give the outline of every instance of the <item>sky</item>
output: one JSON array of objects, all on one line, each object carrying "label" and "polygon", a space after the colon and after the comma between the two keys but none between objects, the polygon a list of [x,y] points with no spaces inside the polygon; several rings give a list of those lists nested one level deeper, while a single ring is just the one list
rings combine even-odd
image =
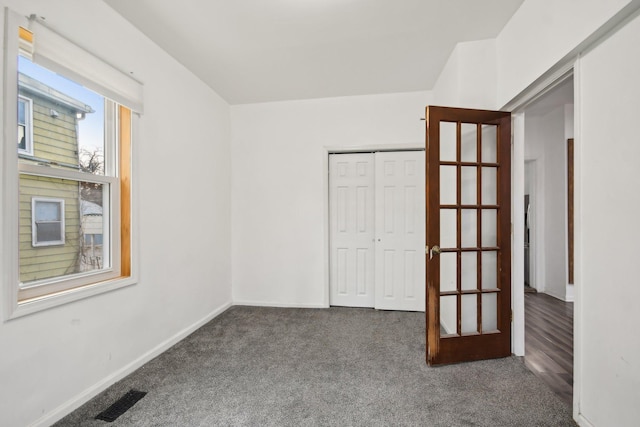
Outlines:
[{"label": "sky", "polygon": [[90,90],[75,82],[38,65],[19,55],[18,60],[18,70],[22,73],[36,79],[49,86],[90,106],[96,112],[86,115],[85,119],[78,122],[79,126],[79,147],[93,152],[97,148],[104,150],[104,97]]}]

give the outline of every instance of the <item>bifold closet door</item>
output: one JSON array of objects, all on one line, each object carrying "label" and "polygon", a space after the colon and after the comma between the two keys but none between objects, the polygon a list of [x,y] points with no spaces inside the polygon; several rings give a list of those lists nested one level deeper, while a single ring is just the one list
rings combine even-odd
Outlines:
[{"label": "bifold closet door", "polygon": [[373,153],[331,154],[329,160],[330,252],[330,304],[340,306],[363,307],[373,307],[374,303],[375,245],[374,197],[375,171]]},{"label": "bifold closet door", "polygon": [[361,307],[374,307],[378,309],[424,311],[425,292],[424,225],[425,205],[424,152],[419,151],[345,154],[333,154],[329,156],[330,248],[330,305]]},{"label": "bifold closet door", "polygon": [[390,310],[425,311],[425,153],[421,151],[406,151],[404,152],[380,152],[375,155],[376,174],[375,187],[376,213],[375,308]]}]

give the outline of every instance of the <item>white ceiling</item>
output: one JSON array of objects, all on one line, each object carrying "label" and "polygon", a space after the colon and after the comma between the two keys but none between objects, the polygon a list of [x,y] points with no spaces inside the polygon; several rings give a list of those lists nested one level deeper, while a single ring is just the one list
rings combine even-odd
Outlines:
[{"label": "white ceiling", "polygon": [[524,0],[134,0],[103,0],[211,87],[231,104],[425,90],[431,89],[456,43],[495,37]]}]

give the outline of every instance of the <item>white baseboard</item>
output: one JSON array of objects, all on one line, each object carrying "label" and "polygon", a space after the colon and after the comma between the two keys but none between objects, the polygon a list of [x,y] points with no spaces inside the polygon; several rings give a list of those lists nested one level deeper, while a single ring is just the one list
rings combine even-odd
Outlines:
[{"label": "white baseboard", "polygon": [[315,304],[286,303],[278,302],[255,301],[241,300],[232,302],[234,306],[244,305],[245,306],[271,307],[282,308],[329,308],[329,305]]},{"label": "white baseboard", "polygon": [[228,302],[213,311],[203,318],[191,325],[185,328],[125,366],[87,389],[69,400],[52,411],[46,414],[30,425],[36,427],[43,426],[49,426],[58,421],[93,398],[113,384],[127,376],[183,339],[205,324],[224,312],[234,304]]},{"label": "white baseboard", "polygon": [[580,427],[595,427],[592,423],[587,420],[582,414],[578,414],[577,418],[577,422]]}]

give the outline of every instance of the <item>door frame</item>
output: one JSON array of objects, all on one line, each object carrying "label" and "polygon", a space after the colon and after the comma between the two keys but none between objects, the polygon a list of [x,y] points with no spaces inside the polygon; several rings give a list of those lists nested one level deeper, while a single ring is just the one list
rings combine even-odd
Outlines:
[{"label": "door frame", "polygon": [[391,143],[387,144],[368,144],[348,146],[337,146],[327,145],[323,147],[323,167],[322,171],[323,183],[323,209],[324,245],[323,249],[324,267],[324,289],[323,302],[322,306],[326,308],[330,307],[330,232],[329,221],[330,217],[329,210],[329,155],[334,154],[357,153],[384,151],[425,151],[425,143],[423,138],[422,142],[395,144]]},{"label": "door frame", "polygon": [[[512,308],[513,312],[512,333],[512,353],[517,356],[524,356],[525,348],[524,275],[524,252],[517,248],[524,248],[524,212],[522,208],[524,199],[525,159],[524,151],[525,145],[525,109],[533,102],[565,81],[572,76],[574,80],[574,137],[577,142],[575,146],[575,216],[576,251],[574,265],[577,274],[579,267],[579,252],[578,248],[579,232],[579,191],[580,187],[579,178],[579,111],[578,107],[579,91],[579,58],[572,58],[557,68],[544,75],[527,89],[501,109],[512,112],[512,222],[513,226],[512,241]],[[578,401],[576,394],[576,376],[574,373],[574,402]],[[574,372],[577,372],[577,352],[574,351]],[[574,348],[577,348],[576,335],[576,327],[574,323]],[[540,262],[537,262],[537,281],[541,280],[539,274]],[[574,316],[577,324],[577,316],[578,304],[574,308]],[[575,282],[579,281],[578,273]]]}]

